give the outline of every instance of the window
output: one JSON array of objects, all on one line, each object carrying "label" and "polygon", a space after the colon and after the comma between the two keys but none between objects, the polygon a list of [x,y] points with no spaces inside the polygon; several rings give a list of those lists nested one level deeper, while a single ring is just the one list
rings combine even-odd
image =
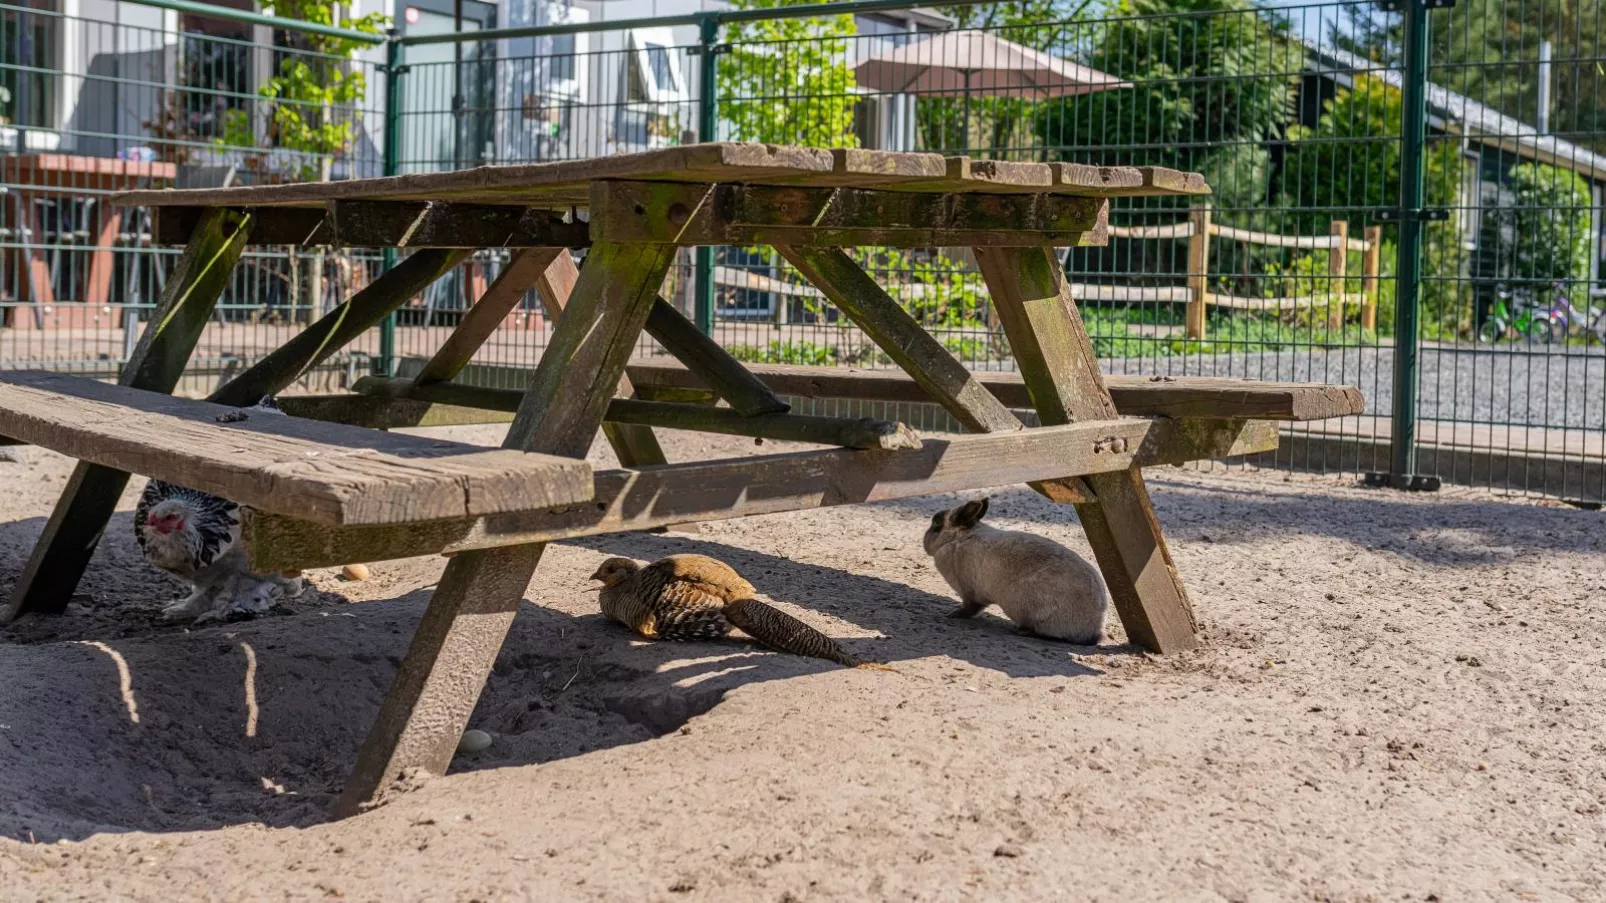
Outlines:
[{"label": "window", "polygon": [[[247,101],[251,92],[252,32],[248,24],[185,13],[181,18],[182,39],[180,47],[175,117],[176,139],[181,141],[222,137],[232,112],[247,109]],[[247,0],[213,4],[254,12],[253,4]]]},{"label": "window", "polygon": [[549,65],[549,77],[554,81],[574,81],[576,71],[575,48],[575,34],[564,34],[551,36],[552,52]]},{"label": "window", "polygon": [[[542,94],[568,99],[578,99],[583,92],[584,59],[588,49],[588,34],[579,33],[552,35],[538,41],[533,51],[544,68],[540,88]],[[590,11],[553,3],[547,6],[549,24],[578,24],[590,21]]]},{"label": "window", "polygon": [[635,30],[630,34],[627,58],[627,102],[661,104],[683,102],[689,99],[679,62],[679,54],[675,52],[671,31],[666,28],[644,28]]},{"label": "window", "polygon": [[0,65],[0,125],[25,126],[50,129],[55,127],[60,40],[59,15],[50,8],[52,4],[35,0],[22,0],[0,7],[0,59],[6,62]]}]

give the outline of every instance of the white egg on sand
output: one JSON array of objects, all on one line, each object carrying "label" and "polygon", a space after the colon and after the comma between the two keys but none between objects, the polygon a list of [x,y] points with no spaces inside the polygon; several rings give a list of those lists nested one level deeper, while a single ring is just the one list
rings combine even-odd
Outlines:
[{"label": "white egg on sand", "polygon": [[458,753],[473,753],[482,751],[492,746],[493,738],[489,733],[478,729],[469,729],[464,732],[457,747]]}]

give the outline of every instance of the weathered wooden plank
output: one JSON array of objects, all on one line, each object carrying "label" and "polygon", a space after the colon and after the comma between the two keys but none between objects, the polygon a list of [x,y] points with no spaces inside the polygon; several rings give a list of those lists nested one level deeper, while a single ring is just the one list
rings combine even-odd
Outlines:
[{"label": "weathered wooden plank", "polygon": [[[334,810],[342,816],[375,802],[405,769],[417,767],[436,774],[444,773],[545,547],[538,542],[456,556],[448,564]],[[594,245],[504,442],[505,447],[576,458],[585,457],[674,256],[670,245]]]},{"label": "weathered wooden plank", "polygon": [[[646,427],[603,422],[600,428],[622,466],[630,467],[666,463],[666,456],[651,429]],[[578,279],[578,269],[570,255],[563,254],[554,259],[537,280],[536,289],[546,315],[551,322],[559,322]],[[635,393],[627,377],[622,376],[616,394],[630,398]],[[659,297],[654,304],[664,303]]]},{"label": "weathered wooden plank", "polygon": [[675,147],[638,153],[543,163],[493,166],[447,172],[412,174],[372,179],[231,188],[128,192],[115,196],[116,203],[149,206],[239,206],[317,204],[336,199],[404,199],[428,201],[448,197],[486,202],[504,202],[580,186],[602,179],[653,179],[752,182],[813,172],[828,177],[833,163],[828,150],[757,144],[711,143]]},{"label": "weathered wooden plank", "polygon": [[559,256],[568,256],[564,248],[529,248],[516,253],[487,290],[462,317],[457,326],[416,377],[421,384],[451,380],[458,375],[488,338],[500,327],[507,317]]},{"label": "weathered wooden plank", "polygon": [[84,461],[188,486],[266,511],[333,525],[380,524],[502,513],[588,500],[591,493],[590,467],[583,462],[562,457],[494,449],[288,417],[252,416],[232,421],[239,409],[102,383],[91,379],[37,371],[0,371],[0,432]]},{"label": "weathered wooden plank", "polygon": [[[1312,383],[1287,383],[1228,378],[1119,375],[1103,376],[1118,411],[1124,416],[1311,421],[1363,413],[1364,397],[1355,387]],[[906,374],[895,370],[764,364],[752,364],[748,370],[778,395],[812,398],[846,398],[893,402],[930,403],[936,399]],[[689,400],[682,390],[708,389],[698,375],[670,361],[637,359],[626,368],[640,396],[652,400]],[[974,372],[972,376],[1006,407],[1017,409],[1033,407],[1026,386],[1019,373]],[[679,392],[672,398],[658,395],[669,390]]]},{"label": "weathered wooden plank", "polygon": [[376,179],[180,191],[138,191],[117,195],[116,202],[152,206],[202,206],[317,205],[336,199],[376,199],[494,203],[584,203],[587,184],[594,180],[691,181],[772,185],[803,184],[828,188],[872,185],[886,190],[1005,193],[1046,191],[1091,196],[1204,193],[1206,189],[1200,176],[1155,168],[1103,168],[1078,165],[948,159],[935,154],[858,150],[831,150],[752,144],[710,143],[581,160],[488,167],[445,173],[422,173]]},{"label": "weathered wooden plank", "polygon": [[599,534],[646,530],[666,525],[915,497],[1063,477],[1250,454],[1277,446],[1277,429],[1271,422],[1123,420],[923,440],[919,450],[891,452],[825,450],[597,473],[594,502],[559,510],[388,528],[324,528],[277,516],[252,516],[245,528],[259,568],[277,569],[462,551]]},{"label": "weathered wooden plank", "polygon": [[[447,202],[350,200],[329,202],[327,207],[265,207],[245,208],[256,220],[251,239],[252,245],[333,246],[338,247],[477,248],[589,247],[589,229],[585,222],[564,222],[563,212],[517,204],[483,204]],[[152,240],[158,245],[182,243],[206,207],[157,207]]]},{"label": "weathered wooden plank", "polygon": [[967,429],[978,431],[1019,430],[1020,422],[977,379],[840,249],[797,248],[781,245],[775,249],[848,316],[926,391],[931,398],[943,404]]},{"label": "weathered wooden plank", "polygon": [[731,184],[708,185],[662,182],[597,182],[592,187],[590,225],[594,240],[671,242],[681,245],[751,245],[932,247],[961,245],[1055,247],[1104,244],[1107,240],[1107,203],[1099,199],[1048,194],[953,194],[880,191],[854,188],[779,187]]},{"label": "weathered wooden plank", "polygon": [[403,428],[452,426],[510,422],[520,393],[505,389],[513,398],[505,410],[490,410],[408,398],[394,398],[356,394],[305,395],[282,396],[276,401],[281,409],[292,417],[384,430]]},{"label": "weathered wooden plank", "polygon": [[[236,211],[240,215],[248,215],[253,219],[248,241],[249,245],[286,245],[307,246],[332,245],[334,241],[325,209],[320,206],[307,207],[265,208]],[[195,206],[191,207],[160,207],[153,210],[152,242],[158,245],[173,245],[185,243],[196,226],[212,207]]]},{"label": "weathered wooden plank", "polygon": [[612,422],[694,431],[840,446],[845,448],[892,450],[918,448],[921,441],[914,431],[902,423],[866,418],[837,418],[779,413],[745,416],[732,409],[690,404],[630,399],[613,399],[604,418]]},{"label": "weathered wooden plank", "polygon": [[454,267],[470,254],[468,250],[424,249],[414,253],[344,302],[212,393],[208,400],[221,404],[244,407],[257,403],[262,397],[277,393],[369,329],[379,324],[384,318]]},{"label": "weathered wooden plank", "polygon": [[1192,196],[1209,194],[1210,190],[1202,175],[1160,167],[1102,167],[1085,164],[1067,163],[1053,163],[1056,190],[1063,193],[1096,197],[1174,196]]},{"label": "weathered wooden plank", "polygon": [[[217,209],[197,222],[185,252],[178,259],[148,324],[122,371],[119,384],[168,394],[175,387],[249,237],[252,218]],[[4,607],[0,607],[0,622],[8,621],[25,611],[61,613],[70,599],[128,480],[128,473],[80,461],[72,473]]]},{"label": "weathered wooden plank", "polygon": [[687,368],[695,373],[737,412],[747,416],[786,412],[790,407],[712,338],[704,334],[689,320],[661,297],[655,303],[646,324],[646,331]]},{"label": "weathered wooden plank", "polygon": [[[918,447],[919,437],[904,424],[866,418],[836,418],[775,413],[746,416],[733,409],[696,404],[616,398],[609,402],[604,419],[606,423],[748,436],[783,441],[808,442],[854,448],[900,449]],[[522,400],[522,392],[448,383],[417,384],[412,380],[371,376],[358,379],[353,390],[367,395],[414,400],[504,412],[516,411]]]},{"label": "weathered wooden plank", "polygon": [[578,248],[590,245],[589,229],[585,222],[565,222],[561,212],[534,207],[446,202],[347,200],[329,202],[334,244],[355,247],[452,248]]},{"label": "weathered wooden plank", "polygon": [[[1103,381],[1093,348],[1056,257],[1050,252],[976,249],[975,253],[1040,421],[1046,425],[1116,417],[1116,406]],[[1191,607],[1148,497],[1140,468],[1088,477],[1086,481],[1099,503],[1075,506],[1130,640],[1152,652],[1165,653],[1193,648],[1197,643]]]}]

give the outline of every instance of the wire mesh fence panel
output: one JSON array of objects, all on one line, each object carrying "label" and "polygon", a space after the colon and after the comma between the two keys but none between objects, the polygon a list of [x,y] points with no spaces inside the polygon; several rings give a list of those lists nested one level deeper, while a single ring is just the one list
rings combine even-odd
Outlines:
[{"label": "wire mesh fence panel", "polygon": [[1432,17],[1427,98],[1430,114],[1447,124],[1430,130],[1430,160],[1439,160],[1460,191],[1444,193],[1454,239],[1429,246],[1424,268],[1424,340],[1419,396],[1422,443],[1445,448],[1434,463],[1445,478],[1532,494],[1598,501],[1606,497],[1606,289],[1601,270],[1606,251],[1601,213],[1606,174],[1606,65],[1602,3],[1501,3],[1471,0]]},{"label": "wire mesh fence panel", "polygon": [[[992,159],[1171,167],[1205,174],[1211,196],[1115,199],[1108,245],[1059,250],[1107,373],[1336,382],[1358,386],[1368,398],[1366,415],[1288,428],[1276,464],[1345,474],[1399,469],[1390,447],[1414,429],[1415,472],[1581,502],[1606,499],[1606,238],[1606,76],[1599,0],[1468,0],[1426,13],[1353,1],[1258,6],[1243,0],[1126,0],[1118,5],[1035,2],[859,11],[826,17],[711,20],[703,13],[651,22],[586,23],[586,9],[549,3],[529,27],[476,36],[513,11],[478,3],[460,24],[446,4],[399,8],[400,39],[388,48],[229,18],[193,17],[120,2],[115,22],[65,17],[41,0],[0,2],[0,143],[5,145],[1,356],[5,363],[115,372],[176,251],[150,247],[150,220],[141,210],[114,212],[105,199],[123,188],[342,178],[596,157],[715,139],[934,153]],[[745,361],[887,368],[891,361],[769,247],[682,253],[663,295]],[[257,249],[247,255],[198,354],[197,373],[223,373],[252,359],[374,278],[381,256],[327,249]],[[970,250],[868,248],[852,252],[885,288],[971,368],[1007,371],[1014,363]],[[321,378],[333,386],[365,367],[417,367],[506,268],[510,253],[486,250],[420,295]],[[479,352],[468,379],[519,388],[552,329],[532,291]],[[1421,279],[1400,268],[1402,239],[1420,235]],[[1403,200],[1419,168],[1422,211]],[[1409,139],[1421,89],[1423,138]]]},{"label": "wire mesh fence panel", "polygon": [[[47,367],[115,378],[165,285],[178,249],[153,247],[151,212],[114,204],[116,193],[142,188],[207,187],[378,175],[383,114],[374,94],[375,62],[362,54],[368,43],[126,3],[104,3],[102,16],[64,16],[52,2],[0,3],[0,285],[0,367]],[[296,327],[323,313],[371,277],[372,256],[314,250],[261,248],[246,254],[202,339],[185,389],[201,391],[281,343]],[[380,41],[378,19],[347,24],[366,27]]]}]

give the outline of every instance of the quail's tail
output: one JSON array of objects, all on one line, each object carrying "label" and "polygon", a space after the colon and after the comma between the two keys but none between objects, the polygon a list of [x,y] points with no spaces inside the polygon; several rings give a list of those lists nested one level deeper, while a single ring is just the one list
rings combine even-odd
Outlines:
[{"label": "quail's tail", "polygon": [[862,661],[850,655],[833,640],[807,624],[776,608],[756,599],[743,599],[727,604],[722,611],[730,624],[740,629],[764,645],[782,652],[832,661],[848,667],[884,670],[894,670],[888,666]]}]

